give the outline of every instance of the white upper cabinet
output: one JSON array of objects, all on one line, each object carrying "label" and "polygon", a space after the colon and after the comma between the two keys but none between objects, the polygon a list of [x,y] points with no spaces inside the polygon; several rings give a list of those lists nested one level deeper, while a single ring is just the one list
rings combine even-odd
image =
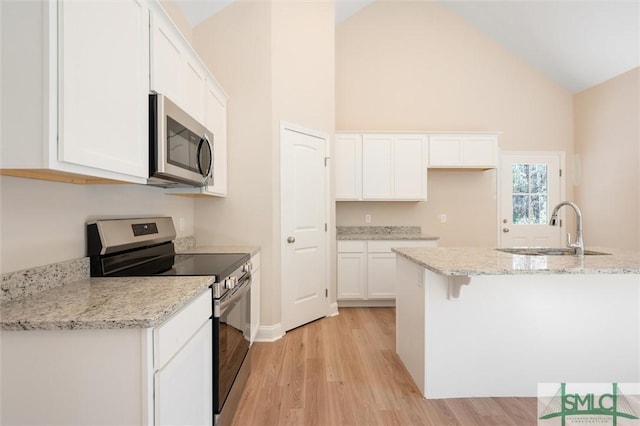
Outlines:
[{"label": "white upper cabinet", "polygon": [[166,15],[160,10],[154,10],[150,15],[150,24],[151,32],[150,43],[151,47],[150,56],[151,71],[150,76],[150,89],[156,92],[164,95],[178,105],[184,104],[183,78],[181,78],[183,73],[183,60],[182,58],[185,42],[181,39],[180,34]]},{"label": "white upper cabinet", "polygon": [[227,196],[227,95],[187,41],[159,4],[153,2],[150,6],[151,38],[150,64],[150,87],[151,91],[165,95],[186,112],[208,128],[213,134],[213,183],[203,187],[181,188],[168,188],[167,193],[187,195]]},{"label": "white upper cabinet", "polygon": [[498,135],[483,135],[462,134],[458,135],[431,135],[429,145],[429,168],[476,168],[487,169],[497,167],[498,155]]},{"label": "white upper cabinet", "polygon": [[137,0],[109,1],[97,0],[89,2],[80,1],[56,2],[2,2],[2,124],[2,159],[0,165],[3,174],[82,183],[99,182],[108,179],[145,184],[148,173],[148,131],[149,17],[146,2]]},{"label": "white upper cabinet", "polygon": [[369,200],[412,201],[427,200],[427,136],[416,134],[375,133],[353,134],[348,133],[337,135],[335,168],[336,184],[336,200]]},{"label": "white upper cabinet", "polygon": [[336,138],[334,162],[335,182],[335,196],[337,200],[362,200],[362,135],[353,133],[354,134],[338,134]]},{"label": "white upper cabinet", "polygon": [[394,166],[394,136],[389,134],[365,134],[363,138],[362,161],[362,188],[363,199],[376,200],[392,199],[394,184],[393,180]]}]

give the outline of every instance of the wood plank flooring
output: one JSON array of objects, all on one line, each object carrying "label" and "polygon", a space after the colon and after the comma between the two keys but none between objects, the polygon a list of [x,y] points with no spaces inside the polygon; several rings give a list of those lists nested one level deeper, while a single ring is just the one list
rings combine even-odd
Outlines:
[{"label": "wood plank flooring", "polygon": [[395,308],[341,308],[338,316],[319,320],[289,332],[281,339],[273,343],[255,343],[253,347],[252,372],[242,397],[232,426],[307,425],[311,426],[372,425],[518,425],[536,425],[536,398],[477,398],[424,400],[395,352]]}]

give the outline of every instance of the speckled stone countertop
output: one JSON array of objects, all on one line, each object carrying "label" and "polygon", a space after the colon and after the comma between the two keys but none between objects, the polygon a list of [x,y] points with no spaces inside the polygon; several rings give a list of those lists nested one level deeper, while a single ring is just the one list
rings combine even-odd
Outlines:
[{"label": "speckled stone countertop", "polygon": [[339,240],[438,240],[440,237],[422,234],[420,226],[336,226],[336,239]]},{"label": "speckled stone countertop", "polygon": [[141,328],[156,327],[207,289],[213,281],[213,277],[140,277],[108,278],[88,278],[69,283],[28,296],[2,303],[0,321],[2,329],[7,330],[103,329]]},{"label": "speckled stone countertop", "polygon": [[[208,288],[213,281],[213,277],[139,277],[89,278],[89,258],[82,258],[55,264],[36,267],[3,275],[0,290],[0,327],[5,330],[103,329],[124,328],[147,328],[157,326]],[[260,246],[216,246],[196,247],[194,237],[184,237],[175,240],[176,252],[185,254],[210,253],[245,253],[253,256],[260,251]]]},{"label": "speckled stone countertop", "polygon": [[434,272],[448,276],[504,275],[531,274],[640,274],[640,253],[604,248],[595,249],[612,255],[588,255],[581,258],[573,256],[545,256],[517,255],[501,252],[491,248],[394,248],[393,251],[421,266]]}]

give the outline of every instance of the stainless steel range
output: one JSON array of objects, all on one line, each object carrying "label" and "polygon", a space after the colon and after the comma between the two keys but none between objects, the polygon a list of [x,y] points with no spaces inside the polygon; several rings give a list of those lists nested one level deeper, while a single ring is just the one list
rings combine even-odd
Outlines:
[{"label": "stainless steel range", "polygon": [[91,267],[91,276],[97,277],[152,276],[164,275],[183,276],[211,276],[215,279],[211,287],[213,315],[211,319],[213,332],[213,390],[212,411],[215,425],[226,425],[231,423],[242,390],[250,373],[249,347],[250,343],[250,319],[251,263],[249,254],[177,254],[173,243],[176,233],[172,218],[168,217],[98,220],[87,224],[87,241]]}]

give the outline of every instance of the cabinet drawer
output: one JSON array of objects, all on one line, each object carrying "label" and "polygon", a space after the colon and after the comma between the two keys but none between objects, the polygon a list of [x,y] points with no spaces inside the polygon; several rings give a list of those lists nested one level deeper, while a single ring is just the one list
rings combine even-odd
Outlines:
[{"label": "cabinet drawer", "polygon": [[212,315],[212,300],[211,291],[208,290],[204,292],[188,305],[173,316],[164,323],[153,330],[154,336],[154,371],[160,369],[198,330]]},{"label": "cabinet drawer", "polygon": [[366,241],[338,241],[337,245],[337,249],[338,253],[364,253],[366,250]]},{"label": "cabinet drawer", "polygon": [[436,240],[389,240],[385,241],[368,241],[367,246],[368,253],[388,253],[392,252],[392,247],[436,247],[437,245]]}]

